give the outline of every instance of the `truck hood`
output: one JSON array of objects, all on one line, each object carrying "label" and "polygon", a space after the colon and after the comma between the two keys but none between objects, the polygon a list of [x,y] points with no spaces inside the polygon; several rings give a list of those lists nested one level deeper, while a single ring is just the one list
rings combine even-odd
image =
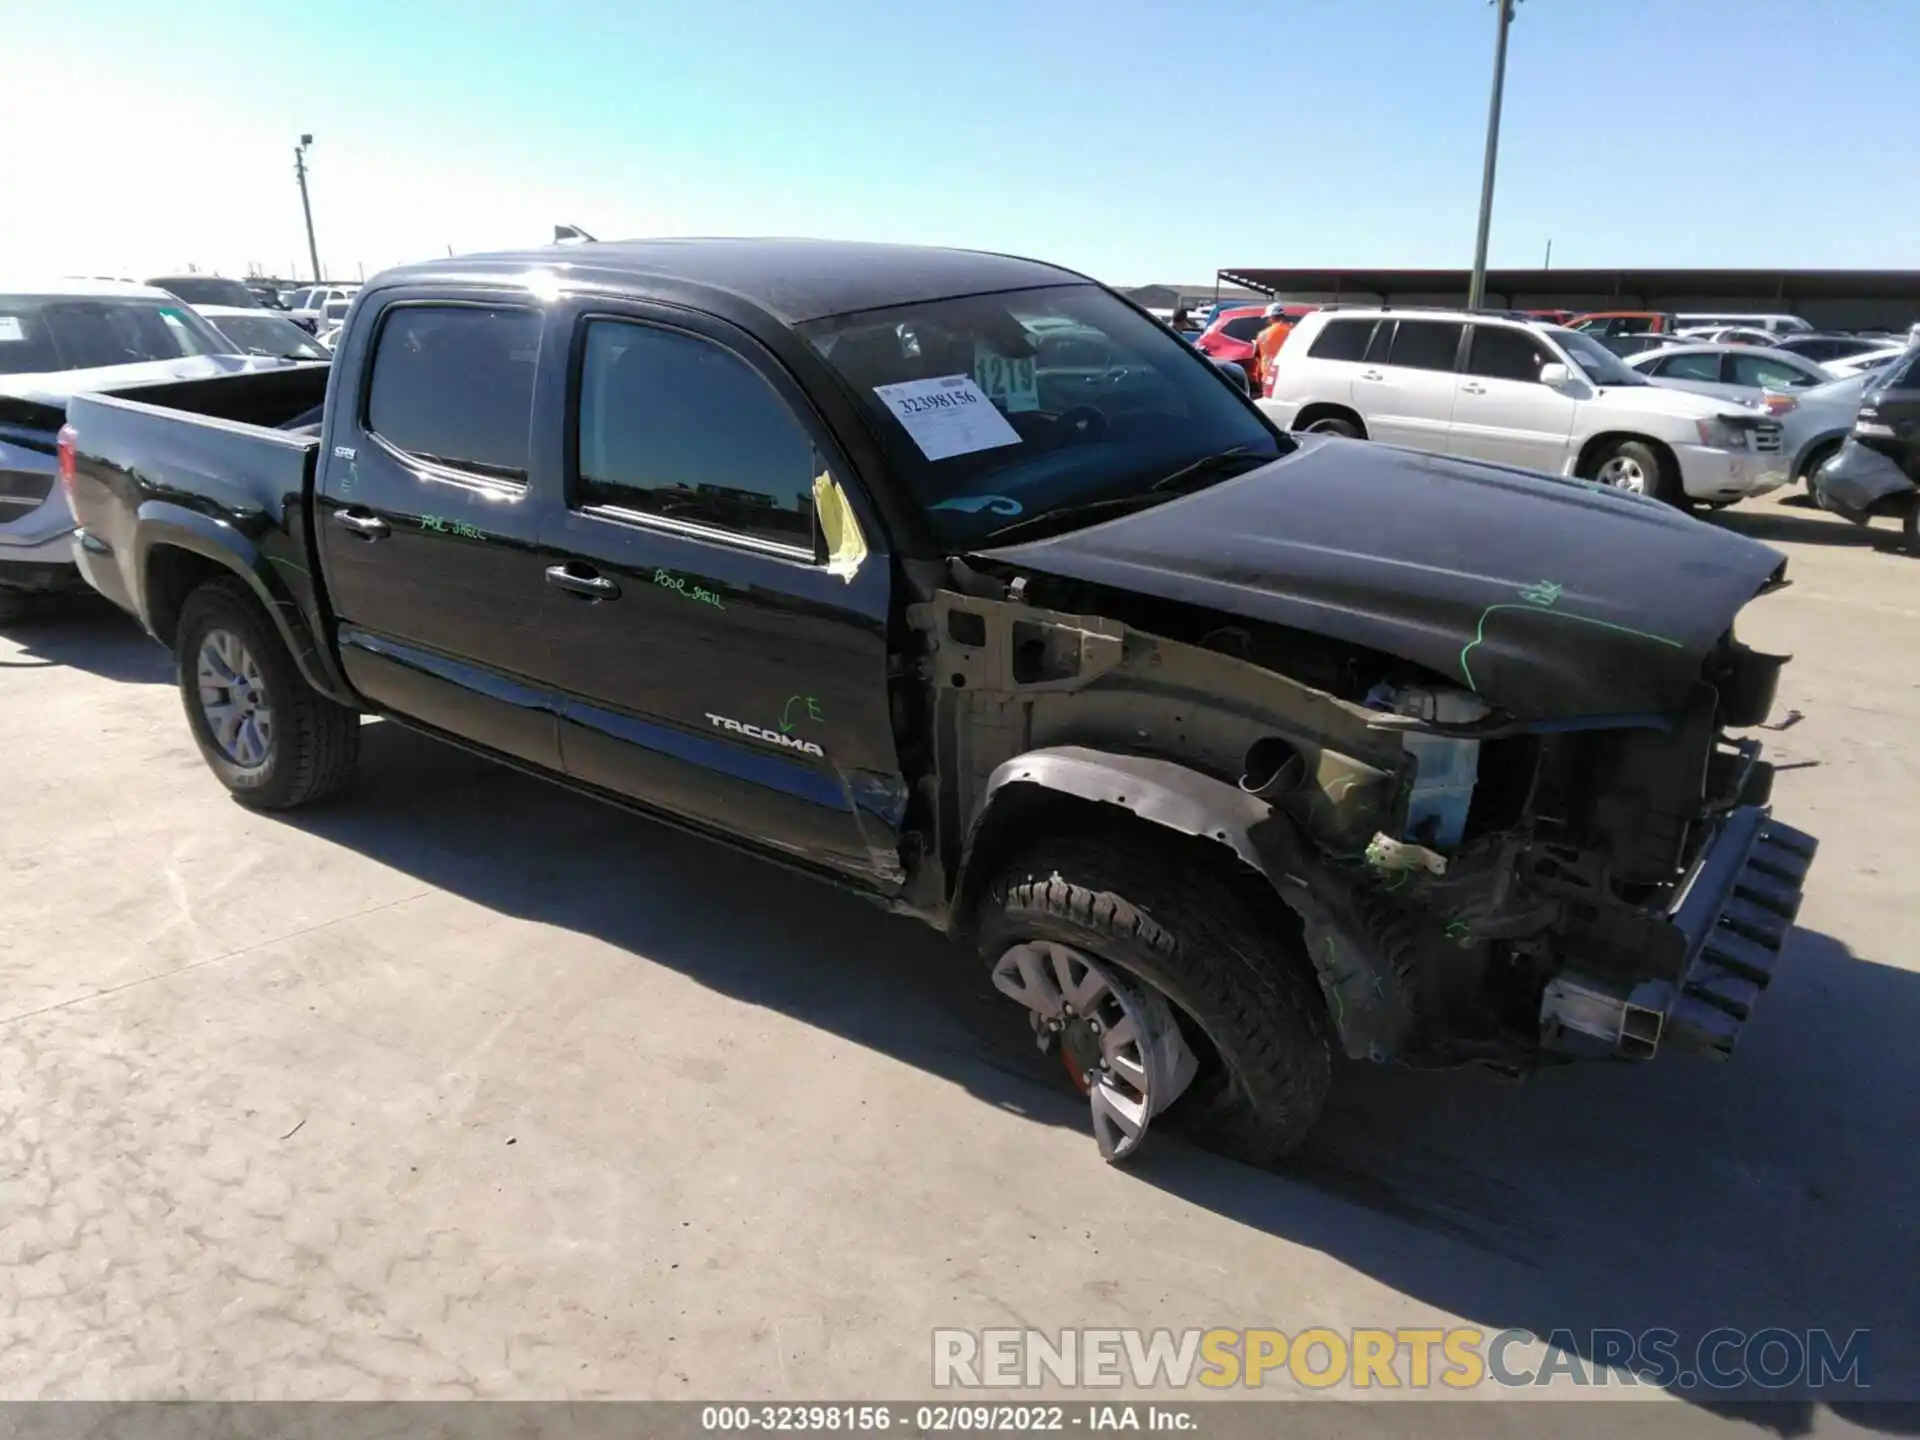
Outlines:
[{"label": "truck hood", "polygon": [[978,552],[981,559],[1251,618],[1345,641],[1409,661],[1460,684],[1522,719],[1676,714],[1706,659],[1747,601],[1784,574],[1785,558],[1771,548],[1696,521],[1663,504],[1583,482],[1357,441],[1308,435],[1294,452],[1250,473],[1146,510],[1058,536]]}]

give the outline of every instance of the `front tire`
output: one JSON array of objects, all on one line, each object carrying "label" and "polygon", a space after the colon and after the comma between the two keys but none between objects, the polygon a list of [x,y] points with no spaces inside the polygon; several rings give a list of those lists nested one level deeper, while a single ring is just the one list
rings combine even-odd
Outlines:
[{"label": "front tire", "polygon": [[243,581],[222,578],[199,587],[182,604],[174,645],[178,683],[192,733],[209,768],[241,803],[263,810],[289,809],[322,800],[342,790],[351,778],[359,745],[359,715],[319,694],[303,678],[283,642]]},{"label": "front tire", "polygon": [[1199,1071],[1168,1112],[1166,1121],[1210,1149],[1256,1165],[1270,1165],[1299,1146],[1320,1114],[1332,1081],[1327,1014],[1311,965],[1298,945],[1247,902],[1222,873],[1146,836],[1066,834],[1041,841],[1009,863],[989,887],[976,912],[976,935],[990,966],[1017,945],[1048,941],[1078,949],[1170,1002],[1183,1036],[1200,1061]]},{"label": "front tire", "polygon": [[1905,550],[1911,556],[1920,557],[1920,493],[1916,493],[1909,501],[1902,518],[1902,534]]},{"label": "front tire", "polygon": [[1639,440],[1620,440],[1612,443],[1594,457],[1593,478],[1602,484],[1677,505],[1685,504],[1678,478],[1653,447]]},{"label": "front tire", "polygon": [[1349,420],[1336,416],[1328,416],[1315,421],[1307,427],[1306,433],[1327,434],[1343,438],[1356,439],[1362,438],[1357,426]]}]

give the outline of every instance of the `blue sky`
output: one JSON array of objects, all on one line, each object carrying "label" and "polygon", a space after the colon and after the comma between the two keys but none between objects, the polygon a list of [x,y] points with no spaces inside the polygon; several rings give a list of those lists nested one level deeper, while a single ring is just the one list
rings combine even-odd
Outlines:
[{"label": "blue sky", "polygon": [[[338,276],[439,252],[542,242],[556,220],[574,220],[604,238],[645,233],[787,233],[959,244],[1032,253],[1119,283],[1199,280],[1232,265],[1465,265],[1471,257],[1495,16],[1486,0],[945,0],[858,0],[446,3],[442,0],[201,0],[190,15],[142,0],[69,0],[41,58],[15,51],[16,77],[0,90],[0,134],[57,133],[60,145],[37,149],[55,223],[24,223],[17,192],[0,235],[0,266],[43,273],[307,267],[289,145],[311,130],[314,210],[323,263]],[[1894,0],[1522,0],[1512,32],[1492,263],[1537,264],[1551,236],[1555,265],[1913,266],[1920,213],[1909,91],[1920,62],[1920,2]]]}]

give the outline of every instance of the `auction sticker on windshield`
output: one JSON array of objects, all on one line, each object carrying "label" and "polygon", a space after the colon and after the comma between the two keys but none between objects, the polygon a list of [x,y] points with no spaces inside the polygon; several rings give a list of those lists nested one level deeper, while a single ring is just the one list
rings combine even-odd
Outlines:
[{"label": "auction sticker on windshield", "polygon": [[982,391],[1003,411],[1009,413],[1036,411],[1040,408],[1035,361],[1032,357],[1006,357],[982,344],[976,344],[975,378]]},{"label": "auction sticker on windshield", "polygon": [[935,461],[1021,442],[1019,435],[968,374],[958,374],[875,386],[874,392],[906,429],[927,459]]},{"label": "auction sticker on windshield", "polygon": [[19,317],[8,315],[0,317],[0,342],[19,342],[24,340],[24,333]]}]

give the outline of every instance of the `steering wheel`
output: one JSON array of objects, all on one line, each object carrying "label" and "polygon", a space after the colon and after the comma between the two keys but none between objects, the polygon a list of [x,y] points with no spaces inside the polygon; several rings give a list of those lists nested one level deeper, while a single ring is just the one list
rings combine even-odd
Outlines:
[{"label": "steering wheel", "polygon": [[1075,439],[1098,441],[1104,437],[1107,427],[1107,418],[1103,411],[1091,406],[1081,405],[1070,408],[1054,418],[1054,430],[1060,444]]}]

